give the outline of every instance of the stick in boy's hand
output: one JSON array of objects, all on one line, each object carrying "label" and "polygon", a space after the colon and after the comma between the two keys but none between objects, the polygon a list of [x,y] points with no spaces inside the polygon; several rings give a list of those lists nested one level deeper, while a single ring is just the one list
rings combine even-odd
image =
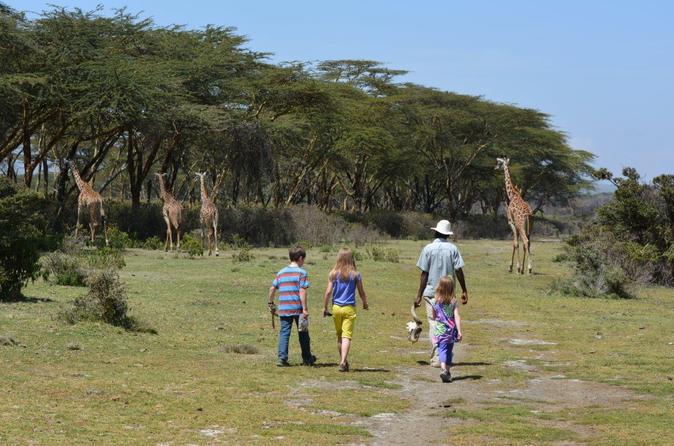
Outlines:
[{"label": "stick in boy's hand", "polygon": [[275,320],[274,318],[276,314],[276,305],[273,303],[269,303],[268,305],[271,315],[272,328],[275,329]]}]

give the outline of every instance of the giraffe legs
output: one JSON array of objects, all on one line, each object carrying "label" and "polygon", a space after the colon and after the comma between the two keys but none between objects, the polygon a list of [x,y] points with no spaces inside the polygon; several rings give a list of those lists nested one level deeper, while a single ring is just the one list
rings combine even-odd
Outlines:
[{"label": "giraffe legs", "polygon": [[517,232],[515,226],[512,222],[508,221],[511,228],[513,235],[513,239],[512,246],[513,248],[511,257],[511,261],[509,267],[509,272],[512,273],[514,260],[515,252],[517,252],[518,258],[518,273],[519,271],[519,256],[518,243]]},{"label": "giraffe legs", "polygon": [[98,226],[94,223],[91,223],[89,224],[90,230],[91,242],[93,246],[95,242],[96,226]]},{"label": "giraffe legs", "polygon": [[[520,235],[523,245],[523,252],[521,268],[519,268],[519,261],[518,264],[518,272],[523,275],[525,271],[525,267],[527,258],[527,247],[529,243],[528,239],[525,233],[523,231]],[[519,258],[519,251],[518,253],[518,260]]]},{"label": "giraffe legs", "polygon": [[529,216],[527,220],[527,232],[526,230],[527,241],[526,248],[528,252],[529,258],[528,270],[529,274],[532,274],[532,260],[531,247],[530,249],[531,244],[531,240],[530,236],[533,224],[533,220],[532,216]]},{"label": "giraffe legs", "polygon": [[202,250],[205,250],[206,248],[206,244],[208,243],[207,238],[206,231],[206,227],[204,223],[202,222],[201,232],[202,234]]},{"label": "giraffe legs", "polygon": [[[525,252],[527,253],[528,257],[528,273],[531,274],[532,272],[532,257],[530,247],[530,243],[531,241],[529,237],[525,235],[526,241],[525,239],[524,246]],[[523,267],[524,269],[524,265],[523,263]]]},{"label": "giraffe legs", "polygon": [[75,238],[77,239],[78,237],[78,233],[80,225],[80,221],[81,211],[82,205],[80,201],[78,200],[77,214],[77,218],[75,232]]},{"label": "giraffe legs", "polygon": [[176,225],[176,230],[177,246],[177,250],[180,250],[180,225],[178,225],[177,227]]},{"label": "giraffe legs", "polygon": [[109,246],[108,234],[106,221],[105,216],[102,216],[102,223],[104,236],[106,248],[107,247]]},{"label": "giraffe legs", "polygon": [[219,249],[217,237],[217,231],[218,219],[217,214],[216,212],[215,217],[213,223],[214,245],[215,243],[215,255],[219,257]]},{"label": "giraffe legs", "polygon": [[213,249],[213,241],[215,237],[215,231],[214,227],[210,227],[208,230],[208,247],[209,251],[208,256],[212,255]]},{"label": "giraffe legs", "polygon": [[170,245],[170,249],[173,250],[173,246],[171,228],[171,224],[169,219],[167,216],[163,216],[167,227],[166,231],[165,240],[165,251],[168,251]]}]

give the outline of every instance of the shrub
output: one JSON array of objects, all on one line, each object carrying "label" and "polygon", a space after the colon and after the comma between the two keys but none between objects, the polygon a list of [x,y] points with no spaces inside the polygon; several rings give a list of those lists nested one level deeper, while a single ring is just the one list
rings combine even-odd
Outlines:
[{"label": "shrub", "polygon": [[232,253],[232,257],[233,261],[238,262],[246,262],[250,261],[255,258],[254,257],[249,247],[243,247],[245,248],[241,248],[238,252]]},{"label": "shrub", "polygon": [[611,296],[625,298],[630,296],[628,289],[631,279],[626,270],[631,268],[628,263],[623,246],[614,239],[610,233],[602,232],[598,225],[585,230],[583,234],[575,236],[568,240],[563,253],[560,259],[572,263],[573,271],[570,278],[558,280],[552,287],[565,294],[589,297]]},{"label": "shrub", "polygon": [[46,243],[45,233],[47,228],[47,220],[43,214],[46,204],[38,195],[28,190],[18,188],[5,177],[0,177],[0,243],[0,300],[20,298],[21,287],[29,280],[35,279],[39,270],[39,250],[45,247]]},{"label": "shrub", "polygon": [[89,291],[86,295],[76,298],[73,302],[71,307],[60,313],[61,318],[71,324],[86,320],[93,321],[100,321],[129,330],[152,333],[156,333],[155,330],[139,322],[134,318],[129,316],[126,291],[116,272],[111,270],[103,270],[91,272],[87,279]]},{"label": "shrub", "polygon": [[433,228],[439,219],[436,218],[430,214],[418,212],[404,212],[400,214],[403,220],[404,230],[403,237],[410,238],[414,240],[422,240],[432,238],[431,226]]},{"label": "shrub", "polygon": [[[165,244],[158,236],[152,236],[141,243],[138,245],[144,249],[151,250],[159,250],[164,248]],[[181,248],[182,246],[182,239],[181,241]]]},{"label": "shrub", "polygon": [[119,249],[103,247],[95,250],[85,251],[82,254],[86,259],[90,268],[95,269],[119,269],[124,268],[125,264],[123,252]]},{"label": "shrub", "polygon": [[130,248],[132,244],[129,235],[116,227],[114,226],[108,228],[108,233],[109,247],[113,249],[122,250],[128,248]]},{"label": "shrub", "polygon": [[250,244],[247,242],[245,238],[238,234],[233,234],[230,238],[231,241],[230,244],[233,249],[248,248],[250,248]]},{"label": "shrub", "polygon": [[398,212],[386,210],[373,210],[363,215],[362,219],[358,219],[368,227],[373,228],[395,238],[400,238],[406,235],[405,220],[403,216]]},{"label": "shrub", "polygon": [[295,230],[293,239],[286,244],[290,245],[293,241],[302,240],[310,242],[315,245],[331,244],[335,244],[346,238],[348,226],[344,220],[334,215],[327,214],[314,207],[302,205],[290,208],[289,214],[293,221]]},{"label": "shrub", "polygon": [[45,281],[52,281],[58,285],[75,286],[86,286],[87,269],[82,266],[82,259],[78,256],[57,251],[45,255],[40,258],[40,274]]},{"label": "shrub", "polygon": [[395,263],[399,263],[399,251],[394,248],[387,248],[375,245],[372,245],[368,247],[367,246],[366,251],[367,255],[375,261],[383,261]]},{"label": "shrub", "polygon": [[79,321],[86,320],[102,321],[117,326],[126,326],[128,317],[127,312],[128,308],[126,294],[122,285],[116,272],[109,270],[92,272],[86,280],[90,290],[86,295],[76,298],[73,302],[72,308],[62,314],[69,323],[75,323]]},{"label": "shrub", "polygon": [[[629,296],[628,287],[635,283],[656,283],[671,286],[674,282],[674,263],[672,257],[674,242],[674,175],[664,175],[655,178],[652,184],[641,184],[637,172],[631,168],[625,168],[622,177],[613,181],[617,188],[613,199],[597,210],[595,220],[583,228],[579,236],[569,239],[562,258],[574,265],[572,278],[557,284],[557,288],[564,292],[589,296],[612,295],[623,297]],[[609,173],[606,178],[613,179]]]},{"label": "shrub", "polygon": [[181,250],[188,254],[189,258],[193,258],[196,256],[203,256],[203,248],[201,240],[200,240],[189,234],[185,234],[181,241]]},{"label": "shrub", "polygon": [[360,261],[364,260],[365,257],[361,251],[356,250],[352,250],[353,257],[355,261]]}]

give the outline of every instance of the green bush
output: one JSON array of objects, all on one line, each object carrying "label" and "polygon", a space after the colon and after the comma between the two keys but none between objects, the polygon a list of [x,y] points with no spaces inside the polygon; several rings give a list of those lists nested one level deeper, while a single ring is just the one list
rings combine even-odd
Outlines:
[{"label": "green bush", "polygon": [[582,234],[571,238],[567,242],[563,253],[558,259],[570,262],[573,266],[573,271],[570,277],[556,281],[552,288],[558,291],[575,296],[596,297],[604,296],[626,298],[632,296],[628,289],[633,280],[626,271],[633,269],[635,265],[629,265],[624,248],[610,233],[602,231],[597,225],[586,228]]},{"label": "green bush", "polygon": [[82,255],[87,261],[90,268],[95,269],[121,269],[126,265],[124,259],[123,250],[103,247],[95,250],[83,251]]},{"label": "green bush", "polygon": [[579,235],[568,240],[562,259],[573,264],[573,274],[569,279],[559,282],[556,287],[563,292],[587,296],[612,295],[622,297],[629,297],[629,287],[636,283],[656,283],[664,285],[674,284],[674,212],[674,175],[663,175],[654,179],[652,184],[641,183],[635,169],[627,168],[623,170],[623,177],[613,180],[617,187],[613,199],[598,209],[594,222],[584,227]]},{"label": "green bush", "polygon": [[[158,236],[153,236],[138,244],[138,246],[144,249],[151,250],[159,250],[164,248],[165,244]],[[182,239],[181,242],[182,244]]]},{"label": "green bush", "polygon": [[230,245],[232,249],[249,248],[250,248],[250,245],[245,238],[238,234],[232,234],[230,238]]},{"label": "green bush", "polygon": [[203,256],[203,248],[201,240],[200,240],[189,234],[185,234],[181,241],[181,250],[188,254],[189,258],[193,258],[196,256]]},{"label": "green bush", "polygon": [[5,177],[0,177],[0,233],[0,300],[20,298],[22,286],[29,280],[35,279],[39,271],[39,250],[46,247],[47,239],[45,235],[47,228],[47,220],[44,214],[46,207],[45,201],[36,194],[28,190],[19,188]]},{"label": "green bush", "polygon": [[380,246],[375,245],[371,245],[366,248],[367,255],[375,261],[390,262],[395,263],[399,263],[399,251],[394,248],[388,248]]},{"label": "green bush", "polygon": [[132,242],[128,234],[114,226],[108,227],[108,234],[109,248],[120,250],[132,247]]},{"label": "green bush", "polygon": [[234,262],[248,262],[254,259],[254,256],[251,251],[249,247],[243,247],[237,252],[232,253],[232,258]]},{"label": "green bush", "polygon": [[129,330],[152,333],[156,333],[155,330],[139,322],[134,318],[128,315],[128,308],[126,291],[116,272],[112,270],[93,271],[87,278],[87,283],[89,290],[86,295],[76,298],[70,307],[60,312],[61,319],[71,324],[86,320],[93,321],[100,321]]},{"label": "green bush", "polygon": [[45,281],[52,281],[58,285],[73,286],[85,286],[88,270],[83,266],[82,258],[78,256],[58,251],[44,255],[40,259],[40,274]]},{"label": "green bush", "polygon": [[114,271],[108,270],[94,272],[90,275],[87,280],[89,291],[86,295],[79,297],[74,300],[71,308],[61,314],[68,323],[75,323],[79,321],[86,320],[102,321],[114,325],[121,326],[125,326],[127,322],[127,312],[128,308],[126,294],[117,274]]}]

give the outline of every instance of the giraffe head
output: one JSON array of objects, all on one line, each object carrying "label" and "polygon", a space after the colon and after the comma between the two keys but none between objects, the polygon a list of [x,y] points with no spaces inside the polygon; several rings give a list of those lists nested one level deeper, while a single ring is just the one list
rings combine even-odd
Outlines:
[{"label": "giraffe head", "polygon": [[495,170],[505,170],[506,166],[508,166],[510,161],[510,159],[505,157],[500,158],[496,158],[497,163],[495,167]]}]

